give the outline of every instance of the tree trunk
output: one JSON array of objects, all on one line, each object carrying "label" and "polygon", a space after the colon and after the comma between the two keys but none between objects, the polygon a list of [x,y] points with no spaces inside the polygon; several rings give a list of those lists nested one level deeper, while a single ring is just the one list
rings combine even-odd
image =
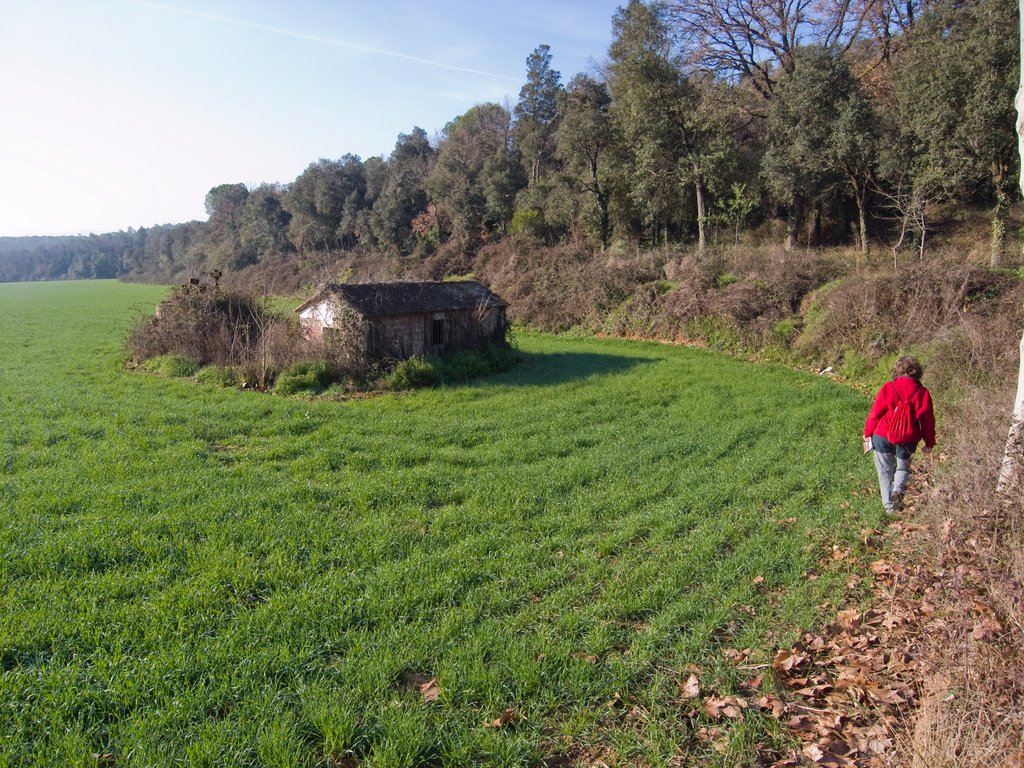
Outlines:
[{"label": "tree trunk", "polygon": [[1006,189],[1006,181],[997,174],[995,180],[996,205],[993,214],[991,241],[990,266],[996,268],[1000,266],[1004,248],[1009,211],[1013,201],[1010,191]]},{"label": "tree trunk", "polygon": [[1024,457],[1024,336],[1022,336],[1020,347],[1020,364],[1017,389],[1013,409],[1013,420],[1009,433],[1000,472],[997,490],[1005,494],[1017,481],[1018,467]]},{"label": "tree trunk", "polygon": [[866,185],[861,185],[854,179],[852,183],[858,216],[858,229],[859,247],[862,255],[866,257],[869,253],[869,246],[867,237],[866,214]]},{"label": "tree trunk", "polygon": [[706,220],[705,209],[704,188],[703,181],[700,175],[698,174],[695,181],[695,188],[697,212],[698,242],[698,253],[704,253],[706,249]]},{"label": "tree trunk", "polygon": [[[1013,419],[1008,436],[997,487],[999,491],[1005,493],[1018,484],[1019,465],[1024,459],[1024,335],[1022,335],[1019,353],[1020,361],[1017,387],[1013,410]],[[1018,137],[1018,150],[1022,160],[1019,180],[1022,192],[1024,192],[1024,67],[1021,67],[1021,79],[1015,101],[1017,116],[1016,128]],[[1019,52],[1024,62],[1024,0],[1019,0],[1019,39],[1021,44]]]},{"label": "tree trunk", "polygon": [[608,193],[600,190],[597,194],[597,199],[600,215],[600,233],[602,245],[602,249],[606,250],[609,245],[611,230],[610,221]]},{"label": "tree trunk", "polygon": [[798,195],[794,195],[791,206],[785,249],[790,251],[797,245],[800,231],[803,221],[803,199]]},{"label": "tree trunk", "polygon": [[599,220],[600,234],[603,250],[608,249],[611,231],[609,207],[609,193],[602,185],[599,178],[596,154],[590,158],[589,166],[591,183],[588,187],[595,197],[599,210]]}]

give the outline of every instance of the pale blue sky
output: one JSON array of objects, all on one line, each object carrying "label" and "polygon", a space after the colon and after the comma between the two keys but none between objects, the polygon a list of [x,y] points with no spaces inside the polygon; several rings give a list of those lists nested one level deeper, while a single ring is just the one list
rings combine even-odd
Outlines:
[{"label": "pale blue sky", "polygon": [[577,72],[590,71],[607,56],[613,11],[625,0],[449,0],[335,0],[0,0],[0,235],[89,233],[205,218],[203,200],[208,188],[224,182],[292,181],[312,160],[353,152],[363,157],[390,153],[398,134],[419,125],[432,136],[454,117],[483,101],[515,102],[525,74],[525,59],[538,44],[547,43],[565,83]]}]

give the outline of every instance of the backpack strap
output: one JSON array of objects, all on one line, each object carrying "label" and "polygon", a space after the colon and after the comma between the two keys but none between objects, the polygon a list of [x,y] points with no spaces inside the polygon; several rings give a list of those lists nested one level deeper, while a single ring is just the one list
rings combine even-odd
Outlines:
[{"label": "backpack strap", "polygon": [[892,390],[898,402],[909,405],[909,400],[921,389],[923,385],[920,384],[920,382],[916,382],[917,386],[911,394],[911,396],[905,399],[901,398],[898,389],[895,385],[895,379],[891,382],[892,386]]}]

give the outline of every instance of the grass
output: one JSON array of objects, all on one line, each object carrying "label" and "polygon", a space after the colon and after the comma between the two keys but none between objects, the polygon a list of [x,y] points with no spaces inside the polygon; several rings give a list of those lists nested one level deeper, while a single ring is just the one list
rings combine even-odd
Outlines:
[{"label": "grass", "polygon": [[[226,390],[124,370],[122,345],[133,317],[152,308],[163,288],[93,282],[0,285],[0,671],[0,766],[253,766],[406,765],[532,765],[596,750],[609,765],[663,765],[680,753],[694,763],[732,765],[776,734],[772,723],[752,712],[731,726],[725,755],[695,743],[677,691],[687,664],[699,665],[703,686],[725,692],[746,674],[722,660],[722,648],[752,646],[756,660],[818,618],[817,604],[838,598],[850,564],[842,563],[809,583],[803,576],[835,542],[856,542],[858,529],[879,519],[871,499],[859,493],[874,475],[857,450],[867,400],[824,379],[738,361],[705,351],[654,344],[517,334],[524,361],[511,371],[468,385],[349,402],[307,401]],[[508,707],[527,718],[503,728],[484,728]],[[441,696],[426,703],[416,684],[437,677]]]}]

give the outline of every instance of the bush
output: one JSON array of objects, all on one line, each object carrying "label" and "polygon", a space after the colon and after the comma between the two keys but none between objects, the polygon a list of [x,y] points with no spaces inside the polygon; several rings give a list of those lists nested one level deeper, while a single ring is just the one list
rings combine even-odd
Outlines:
[{"label": "bush", "polygon": [[319,393],[325,390],[332,384],[333,378],[331,367],[326,361],[306,361],[295,363],[284,369],[277,377],[274,388],[278,394],[291,395],[302,392]]},{"label": "bush", "polygon": [[240,385],[241,381],[237,370],[232,367],[210,365],[199,370],[196,376],[199,383],[227,388]]},{"label": "bush", "polygon": [[889,269],[851,275],[840,283],[826,285],[805,307],[805,326],[792,347],[798,355],[822,364],[836,364],[851,354],[863,355],[867,361],[854,361],[853,368],[872,367],[879,360],[913,349],[930,359],[929,372],[946,386],[958,381],[982,381],[1014,370],[1021,320],[1020,308],[1024,285],[1009,276],[961,263],[936,261],[904,266],[895,274]]},{"label": "bush", "polygon": [[799,321],[797,318],[785,318],[774,323],[771,328],[770,335],[770,340],[773,345],[786,349],[790,348],[789,347],[800,332]]},{"label": "bush", "polygon": [[660,278],[659,254],[642,254],[638,257],[618,258],[598,250],[583,247],[561,246],[550,248],[532,247],[524,243],[505,240],[481,248],[473,271],[509,303],[510,318],[513,322],[527,324],[540,330],[560,332],[580,326],[591,332],[598,330],[605,315],[619,305],[640,285]]},{"label": "bush", "polygon": [[172,378],[185,378],[196,374],[200,366],[194,361],[182,356],[174,355],[160,355],[146,360],[143,365],[144,370]]},{"label": "bush", "polygon": [[240,362],[239,356],[258,344],[263,332],[271,325],[272,317],[255,297],[246,294],[207,289],[193,286],[184,286],[174,290],[158,307],[155,316],[141,321],[128,342],[135,363],[160,355],[175,355],[189,358],[200,364],[232,365]]},{"label": "bush", "polygon": [[720,317],[709,316],[692,320],[687,324],[686,333],[689,338],[703,340],[708,347],[719,351],[737,351],[741,349],[739,334],[734,326],[727,320]]},{"label": "bush", "polygon": [[435,364],[430,360],[416,357],[412,357],[397,364],[387,377],[386,384],[389,389],[396,390],[403,390],[433,386],[439,383],[441,378]]},{"label": "bush", "polygon": [[486,361],[478,351],[461,351],[443,359],[435,366],[443,383],[449,383],[468,380],[488,374],[488,367]]},{"label": "bush", "polygon": [[508,345],[491,345],[479,350],[465,350],[444,358],[431,357],[426,359],[414,357],[398,363],[386,378],[387,388],[394,390],[401,390],[428,387],[440,384],[453,384],[501,372],[509,369],[520,360],[518,353]]},{"label": "bush", "polygon": [[175,290],[158,306],[155,316],[139,322],[128,342],[133,360],[137,363],[159,356],[176,356],[195,361],[198,366],[236,367],[239,379],[263,390],[272,382],[275,373],[296,360],[302,350],[297,321],[289,321],[271,312],[265,299],[253,295],[194,286],[184,286]]}]

